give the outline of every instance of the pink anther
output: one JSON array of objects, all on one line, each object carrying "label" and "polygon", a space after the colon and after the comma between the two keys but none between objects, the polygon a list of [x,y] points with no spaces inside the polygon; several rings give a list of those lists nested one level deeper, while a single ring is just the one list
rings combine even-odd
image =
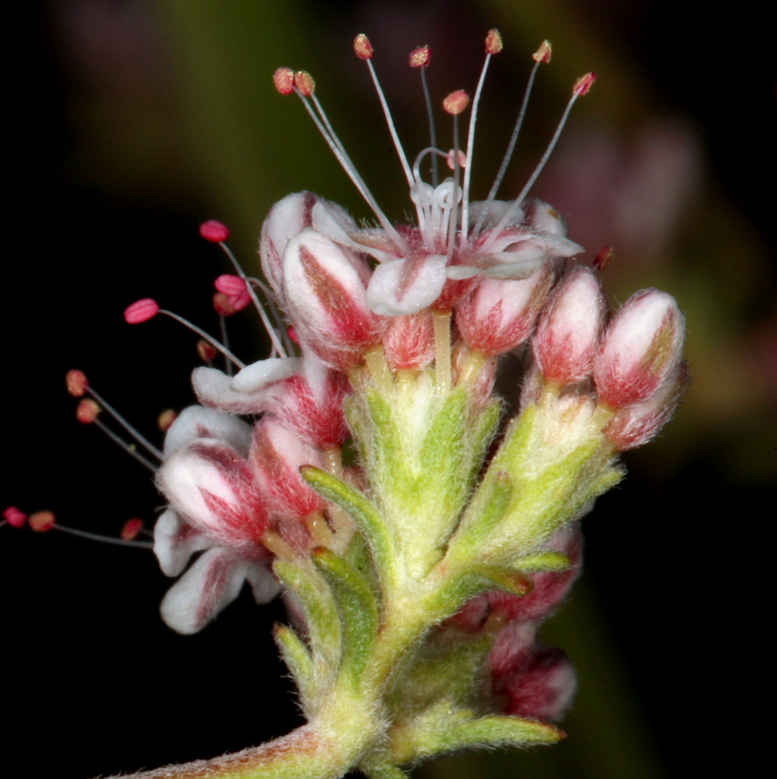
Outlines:
[{"label": "pink anther", "polygon": [[87,378],[83,372],[79,370],[70,370],[66,375],[66,384],[67,390],[73,397],[82,397],[85,393],[88,386],[88,382]]},{"label": "pink anther", "polygon": [[605,269],[615,258],[615,252],[611,246],[604,246],[599,251],[593,261],[594,268],[601,271]]},{"label": "pink anther", "polygon": [[2,516],[10,525],[16,528],[22,528],[27,519],[27,515],[15,506],[10,506],[5,509]]},{"label": "pink anther", "polygon": [[284,67],[280,67],[275,72],[273,76],[273,80],[275,88],[280,94],[285,95],[291,94],[294,89],[294,74],[291,69]]},{"label": "pink anther", "polygon": [[218,353],[216,349],[209,343],[203,339],[197,342],[197,351],[200,358],[203,362],[209,363],[215,358]]},{"label": "pink anther", "polygon": [[542,62],[546,64],[550,63],[552,51],[550,42],[546,39],[533,55],[533,59],[537,62]]},{"label": "pink anther", "polygon": [[77,420],[85,424],[89,424],[94,422],[101,410],[98,404],[93,399],[84,399],[77,405],[76,416]]},{"label": "pink anther", "polygon": [[501,35],[497,29],[492,29],[488,31],[486,38],[485,45],[486,53],[490,55],[497,54],[501,52],[503,48],[503,43]]},{"label": "pink anther", "polygon": [[220,243],[226,241],[229,236],[229,230],[225,224],[215,220],[208,220],[200,225],[199,231],[201,236],[206,240],[216,243]]},{"label": "pink anther", "polygon": [[247,291],[247,285],[245,280],[239,276],[232,274],[222,274],[215,280],[214,285],[218,291],[228,296],[241,295]]},{"label": "pink anther", "polygon": [[409,66],[415,68],[428,66],[431,58],[431,51],[429,45],[416,48],[409,54]]},{"label": "pink anther", "polygon": [[292,342],[298,346],[301,345],[299,337],[294,327],[288,327],[287,333]]},{"label": "pink anther", "polygon": [[294,74],[294,85],[303,97],[308,97],[312,96],[315,90],[315,81],[309,73],[305,71],[299,71]]},{"label": "pink anther", "polygon": [[125,523],[122,529],[120,536],[122,540],[129,541],[135,540],[143,528],[143,521],[138,518],[132,518]]},{"label": "pink anther", "polygon": [[28,521],[30,528],[36,532],[46,532],[52,529],[55,524],[55,516],[53,512],[49,511],[41,511],[31,514]]},{"label": "pink anther", "polygon": [[125,321],[130,324],[139,324],[151,319],[159,312],[159,306],[156,301],[151,298],[145,298],[135,302],[126,309],[124,313]]},{"label": "pink anther", "polygon": [[582,96],[588,93],[590,90],[597,77],[595,72],[590,72],[581,77],[575,82],[572,92],[574,96]]},{"label": "pink anther", "polygon": [[470,99],[467,93],[463,90],[458,90],[449,94],[443,101],[443,107],[446,112],[452,115],[457,115],[461,113],[467,108]]},{"label": "pink anther", "polygon": [[358,34],[354,41],[354,52],[359,59],[368,60],[373,57],[374,50],[368,38],[365,34]]}]

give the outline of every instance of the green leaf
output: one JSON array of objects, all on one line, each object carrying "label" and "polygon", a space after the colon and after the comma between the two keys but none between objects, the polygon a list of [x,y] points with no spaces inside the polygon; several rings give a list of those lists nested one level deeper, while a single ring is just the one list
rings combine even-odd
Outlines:
[{"label": "green leaf", "polygon": [[288,626],[279,624],[274,627],[274,638],[284,660],[297,686],[303,710],[307,713],[310,711],[308,707],[314,696],[314,667],[312,658],[307,647],[300,637]]},{"label": "green leaf", "polygon": [[334,589],[340,610],[343,629],[343,647],[340,674],[347,673],[357,682],[361,679],[366,663],[370,656],[377,634],[379,619],[378,605],[367,580],[344,560],[328,549],[318,547],[313,554],[313,561],[324,573]]},{"label": "green leaf", "polygon": [[300,469],[303,478],[321,495],[334,503],[347,512],[363,533],[370,547],[379,576],[393,582],[396,577],[395,563],[396,555],[392,536],[380,513],[365,495],[328,473],[312,466],[306,466]]}]

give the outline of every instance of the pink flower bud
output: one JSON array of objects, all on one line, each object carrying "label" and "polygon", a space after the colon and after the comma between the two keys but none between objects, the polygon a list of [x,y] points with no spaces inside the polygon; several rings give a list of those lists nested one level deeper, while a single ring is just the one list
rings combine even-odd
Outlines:
[{"label": "pink flower bud", "polygon": [[556,648],[541,646],[532,650],[526,663],[518,672],[499,680],[498,692],[505,694],[509,702],[504,713],[508,715],[545,721],[559,720],[571,704],[577,685],[577,676],[573,666],[563,651]]},{"label": "pink flower bud", "polygon": [[287,295],[287,311],[300,338],[324,363],[340,370],[346,370],[361,363],[364,351],[378,341],[382,322],[367,305],[365,284],[363,278],[369,272],[365,264],[348,254],[335,243],[310,228],[306,228],[288,244],[284,257],[284,290],[292,290],[293,294]]},{"label": "pink flower bud", "polygon": [[130,324],[135,324],[142,323],[151,319],[159,312],[159,306],[156,301],[150,298],[145,298],[135,302],[126,309],[124,313],[125,321]]},{"label": "pink flower bud", "polygon": [[503,353],[511,350],[527,339],[533,330],[536,319],[550,289],[553,275],[549,264],[545,264],[539,271],[523,280],[506,280],[483,278],[471,294],[456,308],[456,323],[459,331],[469,347],[490,355]]},{"label": "pink flower bud", "polygon": [[256,544],[269,526],[269,519],[264,499],[256,485],[251,468],[241,454],[231,446],[215,438],[199,438],[172,453],[157,473],[157,486],[167,497],[175,511],[198,529],[224,546],[243,547]]},{"label": "pink flower bud", "polygon": [[685,329],[683,316],[671,294],[647,288],[629,298],[607,328],[601,347],[594,361],[594,379],[600,400],[614,408],[620,408],[646,400],[663,386],[675,372],[680,361]]},{"label": "pink flower bud", "polygon": [[591,271],[583,267],[578,267],[561,281],[541,318],[533,342],[533,350],[539,368],[545,379],[564,386],[581,380],[591,373],[594,355],[598,346],[605,305],[598,282]]},{"label": "pink flower bud", "polygon": [[389,321],[387,329],[382,339],[382,344],[386,360],[393,370],[421,370],[428,366],[434,358],[435,352],[435,347],[433,323],[428,310],[416,314],[392,317]]},{"label": "pink flower bud", "polygon": [[201,236],[206,240],[216,243],[220,243],[226,241],[229,236],[229,230],[224,224],[215,220],[208,220],[200,225],[199,231]]},{"label": "pink flower bud", "polygon": [[604,433],[620,452],[641,446],[656,436],[673,414],[689,382],[688,370],[685,362],[680,362],[673,375],[669,377],[662,387],[646,400],[619,409],[604,429]]}]

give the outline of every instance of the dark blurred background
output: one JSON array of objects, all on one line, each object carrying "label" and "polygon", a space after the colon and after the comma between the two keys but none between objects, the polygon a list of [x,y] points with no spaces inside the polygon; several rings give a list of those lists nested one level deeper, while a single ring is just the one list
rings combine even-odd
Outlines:
[{"label": "dark blurred background", "polygon": [[[411,205],[366,72],[350,50],[354,34],[368,32],[377,52],[375,62],[411,156],[425,144],[425,116],[417,74],[407,68],[407,53],[418,44],[431,44],[430,87],[438,101],[455,88],[475,89],[487,29],[500,28],[506,48],[493,62],[481,105],[473,195],[484,196],[508,138],[535,50],[544,37],[554,43],[553,62],[542,69],[504,195],[517,194],[549,139],[576,76],[595,69],[600,80],[575,110],[552,162],[532,191],[567,215],[571,237],[586,246],[589,261],[603,244],[614,245],[618,260],[604,272],[605,286],[616,303],[644,285],[674,293],[688,317],[688,356],[694,381],[676,418],[656,442],[625,457],[630,476],[585,519],[587,570],[570,600],[547,628],[546,638],[568,650],[581,675],[579,696],[564,726],[570,738],[550,750],[458,756],[418,770],[427,779],[519,776],[531,779],[657,779],[697,775],[711,757],[720,762],[751,743],[757,700],[768,664],[753,594],[765,591],[770,562],[760,548],[773,519],[777,445],[777,326],[773,214],[775,63],[762,23],[746,5],[718,17],[669,0],[554,0],[308,1],[55,0],[24,4],[12,37],[22,37],[22,61],[10,74],[23,95],[10,120],[22,132],[10,153],[14,204],[2,311],[7,357],[4,391],[7,462],[0,501],[26,510],[53,509],[62,523],[115,536],[128,518],[139,515],[150,525],[162,502],[144,469],[73,416],[75,401],[64,392],[64,373],[74,366],[150,437],[159,411],[192,403],[188,377],[197,360],[193,337],[167,320],[130,328],[120,316],[127,304],[148,295],[213,332],[212,279],[227,268],[216,247],[199,239],[197,224],[212,217],[230,224],[233,250],[255,271],[258,230],[273,201],[305,187],[347,206],[358,218],[369,215],[296,100],[275,93],[270,76],[280,64],[311,71],[334,125],[387,213],[400,219]],[[298,722],[290,686],[272,643],[270,627],[283,613],[278,603],[257,609],[247,592],[197,637],[177,637],[158,619],[158,603],[169,585],[150,553],[5,527],[0,530],[4,638],[0,654],[6,673],[6,753],[31,759],[26,775],[75,779],[211,756],[285,733]],[[266,354],[248,311],[230,323],[234,349],[249,362]],[[438,114],[441,139],[450,129]]]}]

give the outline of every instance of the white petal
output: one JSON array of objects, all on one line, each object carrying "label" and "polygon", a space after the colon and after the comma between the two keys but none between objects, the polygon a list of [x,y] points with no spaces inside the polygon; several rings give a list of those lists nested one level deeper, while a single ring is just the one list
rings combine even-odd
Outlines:
[{"label": "white petal", "polygon": [[257,604],[262,604],[267,603],[272,600],[281,592],[282,588],[281,584],[271,571],[267,564],[257,563],[248,566],[246,570],[246,578],[252,588],[253,595]]},{"label": "white petal", "polygon": [[159,562],[162,572],[169,577],[178,576],[185,568],[192,554],[212,546],[212,540],[181,520],[174,510],[168,509],[158,518],[154,528],[154,552]]},{"label": "white petal", "polygon": [[205,552],[166,594],[160,608],[162,618],[168,626],[182,634],[189,635],[197,632],[223,609],[236,598],[245,580],[248,568],[251,563],[238,559],[232,554],[222,548],[216,547]]},{"label": "white petal", "polygon": [[231,387],[232,378],[219,370],[205,367],[194,368],[191,379],[193,388],[199,402],[207,406],[214,407],[233,414],[254,414],[263,412],[266,406],[265,397],[261,391],[254,394],[235,392]]},{"label": "white petal", "polygon": [[251,437],[251,426],[234,415],[223,413],[211,408],[195,405],[186,408],[180,413],[167,432],[164,444],[163,453],[165,460],[176,451],[197,438],[218,438],[230,444],[243,454],[247,453]]},{"label": "white petal", "polygon": [[287,379],[301,368],[302,362],[301,358],[270,358],[252,363],[238,372],[231,381],[230,390],[241,393],[252,393],[265,387],[270,384]]},{"label": "white petal", "polygon": [[418,271],[408,287],[400,294],[400,286],[403,282],[404,267],[407,260],[400,259],[390,260],[379,265],[374,271],[367,290],[367,302],[371,309],[379,315],[386,316],[413,314],[423,310],[433,303],[440,295],[446,281],[446,270],[447,258],[443,255],[431,255],[419,265]]}]

